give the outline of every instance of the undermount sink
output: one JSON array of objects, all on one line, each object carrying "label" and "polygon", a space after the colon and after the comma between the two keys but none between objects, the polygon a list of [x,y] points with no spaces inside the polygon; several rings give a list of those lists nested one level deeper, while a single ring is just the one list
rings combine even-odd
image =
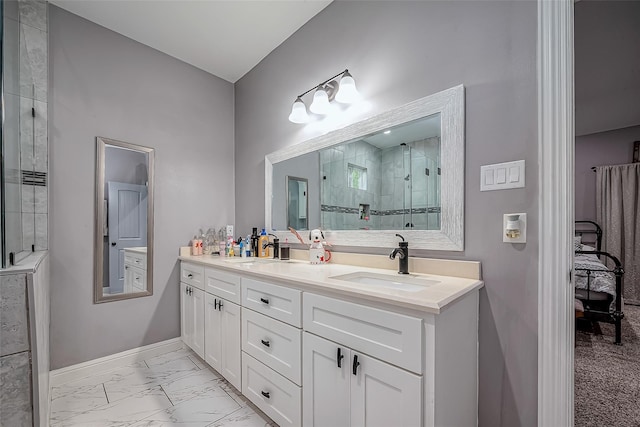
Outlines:
[{"label": "undermount sink", "polygon": [[439,281],[427,279],[419,276],[409,275],[390,275],[367,272],[356,272],[348,274],[329,277],[332,279],[368,285],[368,286],[395,289],[411,292],[415,292],[423,290],[427,287],[440,283]]}]

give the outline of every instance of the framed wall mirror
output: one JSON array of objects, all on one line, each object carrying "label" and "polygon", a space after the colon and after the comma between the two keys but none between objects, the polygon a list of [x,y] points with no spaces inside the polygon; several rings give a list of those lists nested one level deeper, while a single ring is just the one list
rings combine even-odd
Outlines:
[{"label": "framed wall mirror", "polygon": [[94,269],[94,303],[99,303],[152,295],[153,271],[153,197],[154,149],[143,146],[97,137],[95,222]]},{"label": "framed wall mirror", "polygon": [[412,248],[436,250],[463,251],[464,244],[464,87],[460,85],[421,99],[302,143],[267,155],[265,159],[265,223],[282,238],[293,238],[287,229],[291,224],[289,213],[289,190],[283,191],[278,185],[286,175],[304,176],[307,181],[308,201],[306,228],[323,228],[328,241],[335,245],[378,247],[394,247],[397,243],[396,233],[400,232],[409,241]]}]

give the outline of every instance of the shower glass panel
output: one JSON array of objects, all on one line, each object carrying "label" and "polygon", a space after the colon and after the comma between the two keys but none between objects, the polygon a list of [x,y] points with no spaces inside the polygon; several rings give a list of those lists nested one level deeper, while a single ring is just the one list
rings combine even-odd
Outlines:
[{"label": "shower glass panel", "polygon": [[1,91],[2,113],[0,154],[0,239],[2,252],[0,260],[2,269],[19,262],[33,251],[47,248],[47,189],[46,185],[47,165],[47,44],[46,2],[38,0],[29,2],[19,1],[4,1],[0,2],[1,24]]}]

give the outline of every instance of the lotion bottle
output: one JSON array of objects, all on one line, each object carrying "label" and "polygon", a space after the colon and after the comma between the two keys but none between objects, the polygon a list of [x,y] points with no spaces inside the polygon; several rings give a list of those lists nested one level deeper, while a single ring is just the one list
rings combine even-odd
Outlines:
[{"label": "lotion bottle", "polygon": [[258,241],[258,249],[259,257],[262,258],[268,258],[269,256],[269,247],[264,245],[269,244],[269,239],[265,229],[262,229],[262,231]]}]

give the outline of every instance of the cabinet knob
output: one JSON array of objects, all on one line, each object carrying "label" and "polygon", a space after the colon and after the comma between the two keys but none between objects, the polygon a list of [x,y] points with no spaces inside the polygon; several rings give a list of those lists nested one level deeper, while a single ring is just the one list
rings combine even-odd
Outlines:
[{"label": "cabinet knob", "polygon": [[341,351],[341,348],[338,347],[337,352],[337,364],[338,368],[341,368],[342,358],[343,360],[344,356]]},{"label": "cabinet knob", "polygon": [[261,394],[266,398],[269,399],[270,397],[270,392],[262,391],[261,390]]},{"label": "cabinet knob", "polygon": [[270,341],[266,340],[261,340],[261,343],[266,347],[270,347]]},{"label": "cabinet knob", "polygon": [[353,369],[352,371],[353,375],[357,375],[357,369],[360,364],[360,362],[358,362],[358,356],[356,355],[354,355],[353,362]]},{"label": "cabinet knob", "polygon": [[261,296],[260,301],[265,304],[269,304],[269,299],[262,297]]}]

